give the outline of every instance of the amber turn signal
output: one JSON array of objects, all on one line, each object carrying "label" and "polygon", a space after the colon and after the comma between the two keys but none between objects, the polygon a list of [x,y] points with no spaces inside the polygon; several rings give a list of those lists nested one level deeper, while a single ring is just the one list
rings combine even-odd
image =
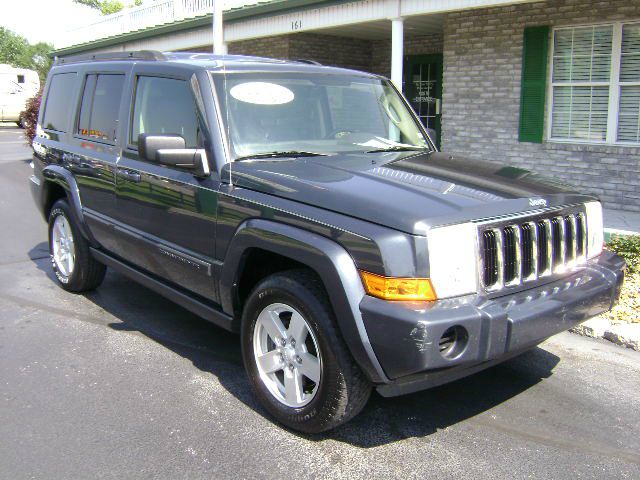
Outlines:
[{"label": "amber turn signal", "polygon": [[430,301],[438,299],[429,278],[408,278],[386,277],[364,271],[360,271],[364,286],[367,293],[372,296],[386,300],[407,301]]}]

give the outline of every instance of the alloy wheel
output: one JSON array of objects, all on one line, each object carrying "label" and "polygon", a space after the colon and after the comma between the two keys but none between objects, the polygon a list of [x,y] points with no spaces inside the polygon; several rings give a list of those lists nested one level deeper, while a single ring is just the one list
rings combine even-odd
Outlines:
[{"label": "alloy wheel", "polygon": [[70,224],[64,215],[60,215],[56,217],[52,230],[52,255],[57,269],[63,276],[68,277],[73,273],[75,262],[75,249],[73,236]]},{"label": "alloy wheel", "polygon": [[274,303],[264,308],[256,320],[253,338],[253,353],[261,381],[278,401],[289,407],[298,408],[305,406],[315,397],[322,377],[322,367],[320,351],[316,337],[304,317],[291,306],[281,303]]}]

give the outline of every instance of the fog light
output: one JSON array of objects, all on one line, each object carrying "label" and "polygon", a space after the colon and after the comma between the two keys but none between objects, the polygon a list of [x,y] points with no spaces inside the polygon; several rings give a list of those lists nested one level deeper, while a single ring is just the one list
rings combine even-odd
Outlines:
[{"label": "fog light", "polygon": [[447,329],[442,335],[439,342],[439,347],[440,353],[444,358],[452,360],[460,356],[464,351],[468,343],[468,332],[463,326],[454,326]]}]

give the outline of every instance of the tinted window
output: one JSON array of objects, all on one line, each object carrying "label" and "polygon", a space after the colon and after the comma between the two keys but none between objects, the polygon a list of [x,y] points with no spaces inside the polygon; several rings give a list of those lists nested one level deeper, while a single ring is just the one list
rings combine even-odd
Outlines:
[{"label": "tinted window", "polygon": [[59,131],[66,132],[67,122],[69,113],[73,111],[73,97],[76,75],[76,73],[65,73],[63,74],[55,74],[52,78],[48,92],[45,108],[43,124],[43,128]]},{"label": "tinted window", "polygon": [[115,141],[119,109],[124,83],[124,75],[120,74],[87,75],[80,112],[78,127],[78,131],[81,135],[100,140]]},{"label": "tinted window", "polygon": [[146,77],[142,76],[138,78],[133,116],[133,125],[130,140],[132,144],[137,144],[138,135],[142,133],[163,134],[179,134],[185,139],[187,148],[197,148],[197,139],[198,123],[195,104],[189,85],[186,81],[156,77]]},{"label": "tinted window", "polygon": [[83,95],[80,111],[80,115],[78,125],[78,133],[82,135],[88,136],[89,132],[89,122],[91,111],[91,102],[93,97],[93,93],[95,89],[95,84],[97,79],[97,75],[89,75],[86,80]]}]

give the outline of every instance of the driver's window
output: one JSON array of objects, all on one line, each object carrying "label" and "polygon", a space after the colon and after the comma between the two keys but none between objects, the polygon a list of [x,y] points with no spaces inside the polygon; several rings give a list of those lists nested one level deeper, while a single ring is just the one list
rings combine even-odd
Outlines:
[{"label": "driver's window", "polygon": [[327,86],[326,89],[334,132],[349,131],[347,132],[360,131],[383,137],[387,136],[388,121],[381,110],[374,90],[371,86],[363,84],[362,86],[352,84],[348,86]]},{"label": "driver's window", "polygon": [[182,80],[158,77],[140,76],[137,81],[130,141],[131,145],[137,145],[138,134],[144,133],[161,135],[168,134],[177,134],[182,136],[185,140],[187,148],[198,148],[198,121],[195,102],[188,83]]}]

